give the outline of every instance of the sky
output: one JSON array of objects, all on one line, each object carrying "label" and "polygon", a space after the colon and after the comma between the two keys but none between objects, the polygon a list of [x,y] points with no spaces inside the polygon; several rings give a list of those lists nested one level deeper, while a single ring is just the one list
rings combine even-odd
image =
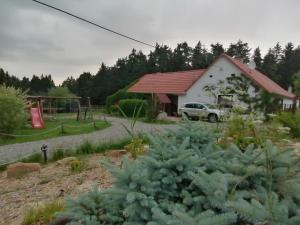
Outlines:
[{"label": "sky", "polygon": [[[249,43],[252,50],[259,45],[263,53],[278,42],[284,45],[290,41],[298,46],[300,41],[300,0],[179,0],[51,0],[40,0],[119,32],[151,44],[165,44],[173,48],[179,43],[185,41],[191,46],[195,46],[199,40],[208,47],[213,43],[220,42],[226,47],[240,39]],[[133,48],[141,50],[147,55],[152,48],[120,37],[56,11],[40,5],[30,0],[0,0],[0,67],[12,74],[19,77],[46,74],[51,74],[56,84],[60,83],[69,76],[77,77],[84,72],[96,73],[102,62],[108,65],[113,65],[117,59],[128,55]]]}]

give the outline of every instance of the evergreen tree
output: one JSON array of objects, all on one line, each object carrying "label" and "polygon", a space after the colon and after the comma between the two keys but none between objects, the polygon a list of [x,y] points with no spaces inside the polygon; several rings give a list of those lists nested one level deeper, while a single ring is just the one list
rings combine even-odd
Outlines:
[{"label": "evergreen tree", "polygon": [[239,39],[237,43],[231,43],[229,47],[226,52],[229,56],[238,58],[242,60],[244,61],[242,62],[248,63],[250,58],[250,53],[251,49],[249,48],[248,43],[244,42],[240,40]]},{"label": "evergreen tree", "polygon": [[94,78],[91,73],[87,72],[83,72],[85,73],[81,74],[77,80],[77,87],[78,95],[85,98],[88,97],[90,97],[91,91],[91,90],[93,83]]},{"label": "evergreen tree", "polygon": [[287,89],[292,85],[292,75],[298,71],[296,70],[293,58],[294,58],[294,47],[292,43],[288,43],[283,50],[281,58],[278,64],[278,75],[279,73],[281,78],[280,83],[282,86],[283,87]]},{"label": "evergreen tree", "polygon": [[110,169],[115,178],[114,186],[110,189],[101,191],[95,190],[81,196],[77,199],[68,201],[66,211],[63,215],[71,219],[71,225],[138,225],[142,224],[157,225],[255,225],[259,224],[270,225],[298,225],[300,221],[300,197],[299,193],[300,183],[297,177],[300,167],[300,163],[293,149],[280,150],[267,140],[262,150],[250,145],[243,151],[234,146],[224,150],[214,144],[215,139],[212,133],[195,123],[188,123],[175,131],[165,136],[149,137],[150,143],[150,149],[147,155],[140,157],[135,161],[125,159],[121,168],[105,163]]},{"label": "evergreen tree", "polygon": [[171,60],[172,58],[172,51],[168,46],[164,45],[159,46],[161,45],[156,44],[155,50],[150,52],[150,53],[148,57],[148,66],[147,70],[149,73],[158,72],[168,72],[173,71]]},{"label": "evergreen tree", "polygon": [[222,44],[221,44],[217,42],[216,44],[211,44],[211,52],[213,57],[213,61],[214,60],[219,57],[219,56],[225,52],[225,50]]},{"label": "evergreen tree", "polygon": [[69,77],[67,77],[67,79],[63,81],[62,85],[63,87],[67,87],[72,93],[77,93],[78,91],[77,83],[76,79],[75,79],[71,76]]},{"label": "evergreen tree", "polygon": [[174,71],[180,71],[187,70],[191,68],[192,56],[192,50],[185,41],[184,43],[179,43],[173,52],[172,61],[173,64],[172,69]]},{"label": "evergreen tree", "polygon": [[254,53],[252,57],[254,62],[255,62],[256,66],[256,69],[260,71],[262,67],[262,59],[261,52],[259,47],[257,47],[254,51]]},{"label": "evergreen tree", "polygon": [[212,54],[207,51],[207,49],[203,46],[202,45],[200,41],[199,41],[195,47],[192,51],[192,68],[195,69],[200,69],[207,68],[212,62]]},{"label": "evergreen tree", "polygon": [[279,84],[280,84],[280,80],[281,80],[279,75],[278,74],[278,69],[277,58],[273,49],[269,49],[267,54],[264,57],[262,67],[261,69],[263,73],[270,77],[271,79]]}]

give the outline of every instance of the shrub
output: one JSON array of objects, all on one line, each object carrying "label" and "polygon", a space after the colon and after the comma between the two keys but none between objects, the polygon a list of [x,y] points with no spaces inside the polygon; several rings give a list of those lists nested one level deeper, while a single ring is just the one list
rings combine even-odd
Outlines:
[{"label": "shrub", "polygon": [[281,114],[280,112],[276,118],[277,122],[278,121],[286,127],[288,127],[291,129],[291,133],[293,136],[294,137],[300,137],[300,112],[293,114],[289,112],[282,112]]},{"label": "shrub", "polygon": [[66,155],[63,149],[59,149],[55,151],[54,151],[52,155],[52,159],[53,161],[57,161],[66,157]]},{"label": "shrub", "polygon": [[74,160],[76,161],[71,161],[70,164],[70,168],[71,172],[76,173],[80,173],[88,168],[88,166],[86,162],[82,160]]},{"label": "shrub", "polygon": [[25,98],[24,94],[19,89],[15,89],[12,87],[0,86],[0,132],[7,133],[12,133],[19,128],[25,124],[26,120],[25,105],[26,105]]},{"label": "shrub", "polygon": [[133,162],[125,159],[121,168],[115,167],[111,169],[115,179],[113,188],[106,190],[95,190],[81,196],[77,199],[68,201],[65,215],[72,220],[71,225],[93,224],[114,225],[144,224],[155,225],[247,225],[261,224],[268,225],[295,225],[300,224],[300,196],[299,192],[300,184],[297,178],[300,167],[300,163],[293,150],[280,150],[268,140],[262,149],[249,145],[243,153],[237,146],[232,146],[228,149],[224,150],[214,145],[214,137],[207,132],[207,128],[198,127],[197,124],[188,124],[177,131],[167,136],[149,137],[151,143],[149,152],[146,156],[140,157]]},{"label": "shrub", "polygon": [[151,99],[148,100],[149,107],[148,105],[146,113],[146,118],[147,122],[155,122],[157,119],[158,114],[159,116],[159,110],[158,103],[155,101]]},{"label": "shrub", "polygon": [[76,154],[88,154],[95,153],[95,148],[90,142],[86,141],[76,149]]},{"label": "shrub", "polygon": [[143,139],[138,137],[134,137],[129,144],[128,144],[123,148],[128,152],[129,152],[134,159],[135,159],[140,155],[144,153],[144,145],[143,141],[144,141]]},{"label": "shrub", "polygon": [[21,160],[21,162],[28,163],[40,163],[44,162],[44,160],[41,153],[35,153]]},{"label": "shrub", "polygon": [[108,112],[113,112],[110,110],[114,109],[111,107],[118,104],[120,100],[125,99],[129,99],[136,98],[136,94],[127,92],[127,88],[123,89],[121,89],[115,93],[111,95],[106,98],[106,108]]},{"label": "shrub", "polygon": [[147,106],[148,106],[146,101],[145,100],[135,99],[122,99],[124,100],[120,100],[119,105],[121,111],[128,117],[144,117],[146,113]]},{"label": "shrub", "polygon": [[60,201],[54,201],[52,202],[43,204],[36,207],[32,207],[28,209],[25,213],[25,215],[22,224],[25,225],[33,225],[44,224],[50,222],[54,217],[55,213],[60,212],[64,210],[64,206],[62,202]]},{"label": "shrub", "polygon": [[224,147],[228,147],[232,143],[236,144],[241,150],[245,150],[249,144],[255,144],[255,146],[261,146],[265,143],[264,139],[269,139],[277,142],[283,139],[288,137],[289,133],[289,128],[285,127],[282,127],[282,125],[275,122],[264,122],[259,116],[252,114],[248,115],[236,115],[231,118],[227,123],[225,127],[222,131],[223,131],[224,135],[218,142]]}]

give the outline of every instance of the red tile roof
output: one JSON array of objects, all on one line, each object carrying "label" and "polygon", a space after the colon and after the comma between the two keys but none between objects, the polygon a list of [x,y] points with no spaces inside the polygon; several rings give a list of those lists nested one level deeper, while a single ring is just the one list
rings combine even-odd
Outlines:
[{"label": "red tile roof", "polygon": [[[204,74],[205,70],[201,69],[199,70],[181,71],[177,72],[161,73],[147,74],[142,77],[132,86],[128,90],[128,92],[141,93],[155,93],[184,95],[191,86]],[[281,87],[265,75],[258,71],[250,68],[245,64],[241,61],[233,58],[223,53],[220,57],[225,57],[241,71],[241,72],[255,83],[270,93],[276,94],[285,97],[289,98],[293,98],[296,96],[294,94],[289,92]]]},{"label": "red tile roof", "polygon": [[267,92],[279,95],[285,97],[289,98],[293,98],[296,96],[292,93],[291,93],[284,89],[268,77],[262,73],[254,69],[249,68],[248,66],[241,61],[237,59],[235,59],[225,54],[221,54],[235,65],[235,66],[243,72],[243,74],[253,81],[255,83],[267,91]]},{"label": "red tile roof", "polygon": [[140,78],[137,83],[136,83],[128,89],[128,92],[141,93],[151,93],[174,94],[178,94],[176,95],[186,94],[186,92],[203,74],[206,70],[201,69],[199,70],[181,71],[177,72],[159,73],[147,74]]}]

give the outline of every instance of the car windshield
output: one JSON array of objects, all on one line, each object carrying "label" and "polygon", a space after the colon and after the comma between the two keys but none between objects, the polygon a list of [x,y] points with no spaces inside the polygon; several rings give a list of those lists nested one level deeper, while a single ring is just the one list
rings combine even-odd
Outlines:
[{"label": "car windshield", "polygon": [[203,105],[209,109],[217,109],[217,107],[218,106],[209,104],[205,104]]}]

